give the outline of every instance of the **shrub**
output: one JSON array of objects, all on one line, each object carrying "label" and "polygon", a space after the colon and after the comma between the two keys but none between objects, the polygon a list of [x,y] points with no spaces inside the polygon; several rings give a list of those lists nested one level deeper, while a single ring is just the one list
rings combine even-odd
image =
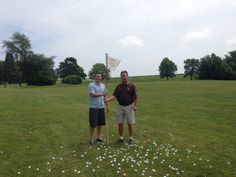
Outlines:
[{"label": "shrub", "polygon": [[82,83],[82,79],[77,75],[70,75],[68,76],[64,78],[63,78],[61,82],[63,83],[70,84],[81,84]]}]

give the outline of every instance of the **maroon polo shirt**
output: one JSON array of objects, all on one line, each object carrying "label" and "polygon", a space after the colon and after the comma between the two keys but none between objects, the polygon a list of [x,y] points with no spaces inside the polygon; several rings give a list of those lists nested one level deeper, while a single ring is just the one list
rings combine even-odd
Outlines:
[{"label": "maroon polo shirt", "polygon": [[117,86],[114,91],[113,94],[113,96],[115,96],[117,100],[120,105],[125,106],[132,104],[137,96],[136,88],[135,85],[129,82],[126,84],[124,84],[122,83],[118,85]]}]

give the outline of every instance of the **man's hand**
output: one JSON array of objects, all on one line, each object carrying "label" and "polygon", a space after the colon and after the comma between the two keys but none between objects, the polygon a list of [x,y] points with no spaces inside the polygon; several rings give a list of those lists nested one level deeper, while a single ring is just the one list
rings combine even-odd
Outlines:
[{"label": "man's hand", "polygon": [[95,93],[91,92],[90,95],[90,96],[97,97],[106,96],[106,93]]},{"label": "man's hand", "polygon": [[109,112],[110,110],[109,105],[106,106],[106,111]]},{"label": "man's hand", "polygon": [[135,106],[133,106],[133,111],[137,111],[137,107]]},{"label": "man's hand", "polygon": [[108,100],[107,96],[104,100],[105,104],[108,105],[109,100]]}]

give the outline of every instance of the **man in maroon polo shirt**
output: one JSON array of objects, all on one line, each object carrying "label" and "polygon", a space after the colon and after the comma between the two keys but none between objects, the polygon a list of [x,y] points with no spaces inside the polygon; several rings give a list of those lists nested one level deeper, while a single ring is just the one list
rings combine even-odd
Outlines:
[{"label": "man in maroon polo shirt", "polygon": [[135,85],[128,80],[128,72],[123,70],[120,74],[121,79],[122,83],[118,84],[114,91],[112,96],[106,100],[108,102],[116,99],[118,102],[118,104],[116,116],[118,127],[119,136],[120,136],[117,142],[119,143],[123,143],[124,142],[123,133],[123,124],[125,119],[127,120],[129,135],[129,144],[133,144],[134,143],[133,132],[133,126],[135,122],[134,111],[138,110],[137,109],[138,97]]}]

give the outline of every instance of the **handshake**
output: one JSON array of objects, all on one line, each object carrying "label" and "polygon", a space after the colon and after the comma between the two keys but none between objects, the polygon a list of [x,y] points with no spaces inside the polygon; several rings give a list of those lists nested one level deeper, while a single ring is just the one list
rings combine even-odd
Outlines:
[{"label": "handshake", "polygon": [[109,98],[106,96],[104,98],[105,105],[106,103],[106,109],[108,113],[110,110],[109,105],[109,101],[112,101],[113,96]]},{"label": "handshake", "polygon": [[115,96],[110,96],[112,97],[107,98],[109,97],[105,97],[104,101],[107,105],[109,102],[109,101],[113,101],[115,99],[113,97]]},{"label": "handshake", "polygon": [[107,106],[109,102],[115,100],[116,99],[115,96],[107,97],[105,94],[104,101]]},{"label": "handshake", "polygon": [[110,98],[106,97],[105,96],[104,101],[107,105],[109,102],[109,101],[113,101],[111,99],[111,96]]}]

